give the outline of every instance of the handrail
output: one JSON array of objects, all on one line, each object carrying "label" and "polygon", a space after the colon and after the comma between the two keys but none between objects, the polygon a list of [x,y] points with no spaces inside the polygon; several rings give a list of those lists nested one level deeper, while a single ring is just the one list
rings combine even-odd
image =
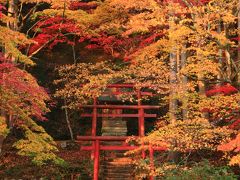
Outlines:
[{"label": "handrail", "polygon": [[97,140],[104,141],[123,141],[131,137],[136,138],[139,136],[77,136],[77,140],[86,141],[93,141]]},{"label": "handrail", "polygon": [[[118,117],[127,118],[125,117],[129,118],[140,117],[140,115],[138,114],[97,114],[97,117],[113,117],[113,118]],[[146,113],[142,116],[149,118],[156,118],[157,116],[157,114],[146,114]],[[83,113],[84,114],[80,114],[80,117],[93,117],[93,114]]]},{"label": "handrail", "polygon": [[80,105],[77,107],[84,108],[92,108],[107,109],[158,109],[161,107],[159,106],[142,105]]}]

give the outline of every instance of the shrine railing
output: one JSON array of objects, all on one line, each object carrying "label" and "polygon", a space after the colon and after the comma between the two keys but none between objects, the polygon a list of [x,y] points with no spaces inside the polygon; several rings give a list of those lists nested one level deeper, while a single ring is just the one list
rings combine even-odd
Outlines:
[{"label": "shrine railing", "polygon": [[[133,150],[139,148],[139,146],[134,146],[125,144],[125,145],[116,146],[104,145],[100,145],[100,142],[103,141],[124,141],[124,142],[129,138],[131,137],[127,136],[94,136],[96,137],[90,136],[78,136],[77,138],[77,142],[81,143],[83,141],[90,141],[94,142],[93,146],[81,146],[81,150],[93,151],[94,153],[94,171],[93,178],[94,180],[98,180],[99,174],[99,165],[100,153],[101,149],[102,151],[123,150]],[[168,149],[165,147],[155,147],[151,145],[148,145],[149,155],[150,164],[151,168],[154,168],[154,151],[165,151]],[[150,176],[150,180],[152,180],[155,178],[152,176]],[[143,158],[146,158],[145,152]]]},{"label": "shrine railing", "polygon": [[[161,106],[143,105],[141,101],[142,96],[153,96],[153,92],[142,92],[138,89],[132,92],[122,92],[118,89],[124,88],[132,88],[136,87],[132,84],[112,84],[107,86],[107,88],[112,88],[117,89],[115,92],[111,92],[112,95],[117,95],[125,93],[131,94],[135,94],[137,98],[137,105],[104,105],[98,104],[98,99],[97,97],[93,99],[93,105],[79,105],[80,108],[88,109],[92,109],[92,113],[83,113],[79,116],[84,117],[88,117],[92,119],[92,127],[91,136],[78,136],[77,139],[78,142],[85,141],[89,141],[93,142],[91,146],[81,146],[81,150],[92,151],[92,156],[94,160],[94,174],[93,179],[98,180],[99,172],[99,161],[100,151],[123,150],[134,150],[140,146],[131,146],[124,143],[118,146],[106,145],[101,145],[100,142],[103,141],[121,141],[125,142],[130,136],[96,136],[97,129],[97,125],[98,117],[117,117],[128,118],[138,118],[138,137],[143,137],[145,134],[145,128],[144,124],[145,118],[156,118],[158,114],[151,114],[145,113],[145,110],[150,109],[159,109]],[[120,112],[107,114],[102,113],[98,113],[98,109],[111,109],[120,110],[127,109],[131,110],[134,109],[138,112],[133,114],[134,113],[129,114]],[[154,147],[149,144],[149,158],[151,167],[154,167],[154,151],[161,151],[166,150],[166,148],[160,147]],[[146,158],[146,154],[145,151],[142,151],[142,158]],[[152,175],[149,179],[153,179]]]}]

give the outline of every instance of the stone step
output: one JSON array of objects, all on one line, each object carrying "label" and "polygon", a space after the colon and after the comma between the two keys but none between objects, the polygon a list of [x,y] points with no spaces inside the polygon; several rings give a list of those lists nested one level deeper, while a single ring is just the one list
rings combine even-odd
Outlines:
[{"label": "stone step", "polygon": [[127,130],[128,129],[122,129],[108,128],[102,128],[101,133],[102,131],[102,136],[104,136],[104,134],[110,134],[111,135],[112,133],[112,136],[126,136]]},{"label": "stone step", "polygon": [[[110,157],[105,159],[106,163],[105,164],[110,163],[111,162],[111,164],[114,164],[115,163],[115,161],[114,161],[115,158],[111,158]],[[131,164],[131,161],[119,161],[119,165],[127,165],[127,164]],[[113,163],[112,163],[113,162]],[[117,162],[116,162],[117,163]]]},{"label": "stone step", "polygon": [[127,132],[127,128],[125,127],[103,127],[101,131],[102,131],[102,133],[106,132],[109,133],[113,132],[126,133]]},{"label": "stone step", "polygon": [[[112,162],[116,162],[115,159],[119,157],[108,157],[110,158],[106,158],[103,160],[107,162],[106,163]],[[131,164],[131,161],[129,160],[125,160],[127,161],[121,160],[123,161],[119,161],[119,165],[124,164],[124,165],[129,164]],[[120,156],[119,158],[121,158]]]},{"label": "stone step", "polygon": [[131,169],[134,167],[132,166],[118,166],[120,167],[112,166],[103,166],[104,170],[104,172],[107,172],[108,170],[115,171],[115,170],[124,171],[128,170],[128,172],[130,168]]},{"label": "stone step", "polygon": [[126,166],[130,167],[132,164],[128,162],[108,162],[104,165],[109,167],[110,166],[115,166],[119,168],[122,167],[126,167]]},{"label": "stone step", "polygon": [[128,170],[134,167],[129,165],[123,166],[117,166],[110,164],[104,166],[104,171],[109,169],[114,170],[119,170],[123,171]]},{"label": "stone step", "polygon": [[110,173],[121,175],[124,174],[133,174],[133,172],[129,172],[129,170],[124,169],[126,170],[119,169],[121,170],[114,170],[110,169],[106,171],[102,171],[102,172],[105,176]]},{"label": "stone step", "polygon": [[[115,142],[102,142],[101,145],[106,146],[120,146],[124,143],[117,141],[113,141]],[[110,155],[111,158],[113,155],[112,153],[116,153],[118,151],[116,150],[117,151],[111,150],[113,151],[105,151],[104,154],[107,155],[107,156],[104,156],[107,157],[109,155]],[[117,154],[118,155],[114,155],[114,157],[124,157],[122,156],[121,156]]]},{"label": "stone step", "polygon": [[113,169],[111,170],[117,169],[124,170],[128,169],[128,171],[130,167],[130,170],[133,166],[128,164],[122,165],[118,165],[107,163],[109,164],[104,165],[104,168],[107,169]]},{"label": "stone step", "polygon": [[102,172],[104,179],[102,180],[133,180],[134,178],[134,166],[131,164],[132,160],[131,158],[125,156],[124,153],[127,151],[118,151],[110,153],[105,153],[104,161],[103,161],[101,165]]},{"label": "stone step", "polygon": [[119,176],[123,176],[123,177],[127,176],[131,176],[133,174],[129,173],[125,172],[126,173],[116,172],[107,172],[106,175],[108,177]]},{"label": "stone step", "polygon": [[123,121],[118,121],[116,122],[112,121],[108,121],[106,122],[102,122],[102,126],[105,127],[127,127],[127,123]]},{"label": "stone step", "polygon": [[104,168],[104,171],[109,169],[114,170],[115,169],[119,169],[124,171],[125,170],[129,170],[130,167],[130,169],[133,168],[133,165],[127,165],[129,164],[125,165],[122,165],[118,166],[111,164],[107,164],[100,166]]},{"label": "stone step", "polygon": [[127,127],[122,125],[116,125],[112,126],[104,126],[103,125],[102,130],[113,130],[111,129],[118,130],[125,130],[123,131],[127,130]]},{"label": "stone step", "polygon": [[126,180],[133,179],[133,177],[131,176],[124,176],[126,177],[119,175],[117,176],[106,176],[106,178],[104,179],[109,180]]},{"label": "stone step", "polygon": [[129,174],[133,173],[133,166],[129,167],[116,167],[112,168],[107,166],[105,166],[103,171],[101,172],[106,173],[113,173],[126,174],[126,173],[128,174],[131,173]]},{"label": "stone step", "polygon": [[130,169],[134,167],[114,167],[113,168],[108,166],[105,166],[104,172],[111,172],[109,171],[113,172],[118,171],[124,172],[129,171],[129,168],[131,168]]},{"label": "stone step", "polygon": [[120,121],[113,120],[105,121],[107,120],[103,121],[102,122],[102,126],[105,126],[103,127],[108,126],[112,126],[110,127],[119,126],[126,126],[126,121],[124,121],[120,120]]},{"label": "stone step", "polygon": [[[133,159],[125,156],[125,152],[121,153],[120,154],[117,150],[115,151],[106,151],[101,155],[103,155],[103,159],[107,162],[111,161],[115,161],[118,159],[120,160],[118,161],[125,160],[126,157],[128,161],[129,160]],[[108,144],[106,143],[105,145],[105,143],[101,145],[106,146],[121,146],[122,144],[123,143],[118,143]]]},{"label": "stone step", "polygon": [[126,129],[127,131],[127,127],[125,125],[119,124],[114,126],[106,125],[101,129],[103,130],[107,129],[106,130],[118,129],[122,130],[121,129],[125,131]]},{"label": "stone step", "polygon": [[124,177],[118,176],[116,177],[105,177],[104,180],[134,180],[134,177],[132,176]]},{"label": "stone step", "polygon": [[131,162],[115,162],[110,161],[106,162],[102,165],[109,166],[113,166],[122,167],[120,166],[124,167],[128,166],[132,166]]},{"label": "stone step", "polygon": [[109,133],[111,132],[104,132],[103,131],[102,136],[126,136],[126,133],[122,132],[114,132],[116,131]]},{"label": "stone step", "polygon": [[131,173],[128,171],[130,170],[124,170],[126,171],[120,170],[113,170],[109,169],[109,170],[102,172],[106,175],[108,175],[110,173],[111,174],[115,174],[122,175],[123,173],[123,175]]},{"label": "stone step", "polygon": [[[129,180],[133,179],[132,177],[133,167],[130,163],[130,159],[125,157],[124,154],[127,151],[111,151],[107,152],[104,152],[104,159],[101,164],[100,166],[102,174],[103,180]],[[126,136],[127,132],[127,123],[120,118],[116,117],[112,118],[108,117],[110,118],[103,118],[102,123],[102,136]],[[104,142],[100,144],[104,145],[115,146],[119,146],[123,144],[123,142],[121,141],[110,141],[108,142]],[[115,111],[109,111],[108,110],[109,114],[114,114]]]},{"label": "stone step", "polygon": [[[107,156],[110,152],[110,155],[113,151],[114,153],[115,155],[120,156],[121,154],[121,157],[127,157],[123,154],[127,152],[126,150],[118,150],[114,151],[115,150],[111,151],[105,151],[105,152]],[[118,144],[116,143],[123,144],[122,142],[116,141],[112,141],[110,142],[104,142],[103,144],[113,145],[111,144],[115,145],[115,143]]]},{"label": "stone step", "polygon": [[114,162],[107,162],[107,165],[114,165],[119,167],[122,166],[130,165],[132,163],[130,162],[126,162],[128,161],[124,162],[126,161],[116,162],[112,161]]}]

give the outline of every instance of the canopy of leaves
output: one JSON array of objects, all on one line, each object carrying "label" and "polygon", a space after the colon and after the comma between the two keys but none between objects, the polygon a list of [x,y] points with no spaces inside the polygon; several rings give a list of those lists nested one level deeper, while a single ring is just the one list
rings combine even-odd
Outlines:
[{"label": "canopy of leaves", "polygon": [[[7,1],[0,1],[1,5],[0,6],[0,43],[1,47],[0,56],[0,105],[1,115],[0,124],[1,128],[0,135],[6,136],[6,134],[10,129],[8,130],[7,122],[11,124],[10,128],[19,129],[24,135],[25,138],[15,143],[15,147],[20,151],[17,152],[21,155],[24,155],[32,157],[33,162],[39,165],[41,165],[49,161],[63,162],[53,153],[57,151],[53,139],[47,134],[43,128],[36,124],[35,120],[45,120],[44,114],[49,111],[46,105],[46,101],[50,100],[46,90],[39,86],[36,79],[29,73],[19,67],[23,64],[26,65],[34,65],[34,63],[28,56],[24,55],[20,49],[25,46],[35,43],[34,41],[28,39],[25,34],[21,33],[15,28],[12,27],[18,23],[17,18],[8,12],[6,7],[10,7],[9,2]],[[12,118],[8,119],[7,120],[8,116]]]},{"label": "canopy of leaves", "polygon": [[[225,82],[236,84],[236,79],[239,74],[239,64],[237,57],[238,32],[236,31],[237,21],[237,14],[239,9],[237,0],[183,0],[173,1],[143,0],[139,1],[135,0],[111,0],[86,2],[57,0],[21,0],[20,3],[47,3],[49,7],[34,14],[31,19],[35,24],[30,29],[32,40],[27,39],[25,35],[10,29],[6,25],[16,23],[16,19],[7,16],[5,7],[0,5],[0,42],[6,49],[5,56],[26,64],[34,64],[29,58],[21,53],[18,47],[29,47],[27,55],[33,56],[45,48],[52,49],[59,43],[64,43],[73,47],[77,44],[84,43],[85,47],[92,50],[101,49],[112,56],[111,60],[91,64],[83,63],[63,66],[58,69],[59,79],[55,82],[59,85],[55,96],[65,99],[69,108],[77,110],[79,104],[84,104],[94,97],[100,96],[106,89],[108,84],[121,83],[133,83],[137,89],[147,86],[158,94],[177,101],[178,108],[177,117],[180,121],[161,127],[141,141],[158,146],[164,145],[171,149],[184,152],[202,149],[211,149],[216,150],[216,146],[229,137],[232,131],[218,126],[230,125],[229,127],[237,129],[239,118],[239,93],[235,87],[231,94],[225,93]],[[44,154],[56,149],[51,146],[41,154],[43,150],[47,148],[51,140],[39,130],[41,136],[35,137],[32,118],[43,118],[43,112],[48,110],[44,103],[48,98],[44,90],[38,87],[35,79],[26,72],[11,64],[5,62],[1,64],[3,77],[0,83],[1,98],[5,103],[1,104],[0,108],[10,114],[14,114],[16,123],[26,131],[26,140],[37,139],[43,143],[42,147],[37,146],[39,142],[29,143],[21,153],[31,155],[30,148],[34,154],[40,154],[35,160],[44,157],[48,159],[52,158],[52,154]],[[211,88],[211,84],[223,85],[221,92]],[[174,69],[176,78],[172,84],[171,80],[171,73]],[[26,141],[20,141],[15,147],[22,148]],[[200,90],[200,86],[210,89],[206,94]],[[209,121],[202,118],[204,112],[209,114]],[[182,110],[187,110],[187,118],[182,115]],[[174,56],[175,66],[173,69],[171,61]],[[170,120],[167,113],[162,119]],[[5,0],[1,0],[0,3],[7,5]],[[182,80],[187,77],[187,82]]]},{"label": "canopy of leaves", "polygon": [[[216,150],[217,146],[228,139],[233,132],[233,131],[229,130],[226,128],[217,128],[213,126],[205,119],[197,119],[193,120],[178,121],[174,124],[170,124],[159,128],[151,133],[145,137],[140,139],[139,144],[144,143],[144,144],[159,147],[166,147],[171,150],[175,151],[192,153],[197,150],[204,149]],[[139,151],[135,150],[133,151]]]},{"label": "canopy of leaves", "polygon": [[76,108],[80,103],[82,104],[86,103],[94,97],[97,97],[101,95],[107,87],[107,85],[117,83],[127,83],[134,84],[137,88],[144,87],[148,87],[155,90],[159,93],[167,93],[168,89],[167,80],[168,82],[168,73],[165,64],[155,59],[151,59],[142,61],[140,60],[132,64],[120,65],[115,65],[110,62],[102,62],[94,64],[90,64],[80,63],[76,65],[68,65],[60,68],[59,73],[60,79],[55,81],[59,85],[60,89],[56,93],[56,97],[66,98],[69,104],[68,104],[70,108]]}]

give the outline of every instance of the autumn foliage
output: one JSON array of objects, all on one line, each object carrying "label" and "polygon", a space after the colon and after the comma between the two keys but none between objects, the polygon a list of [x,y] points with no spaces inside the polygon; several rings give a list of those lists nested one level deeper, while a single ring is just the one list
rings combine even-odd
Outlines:
[{"label": "autumn foliage", "polygon": [[[236,80],[239,73],[239,67],[237,63],[236,41],[231,37],[239,36],[235,30],[237,16],[233,13],[237,6],[237,1],[220,1],[216,0],[208,1],[159,1],[151,0],[137,1],[133,0],[129,1],[112,0],[101,4],[86,16],[90,18],[88,29],[78,41],[78,43],[86,43],[86,49],[96,50],[103,49],[105,53],[112,55],[113,59],[105,63],[68,65],[59,69],[60,79],[56,81],[62,87],[56,92],[57,97],[69,98],[68,107],[73,110],[79,102],[88,102],[92,97],[101,95],[109,83],[135,83],[137,88],[142,85],[146,85],[157,94],[162,97],[169,108],[169,112],[159,118],[166,125],[157,128],[154,132],[147,137],[156,146],[165,145],[169,146],[174,145],[175,151],[187,153],[209,149],[216,152],[218,145],[227,141],[230,134],[239,129],[239,93]],[[203,132],[207,131],[205,139],[200,129],[196,128],[196,132],[190,129],[199,123],[203,126]],[[195,140],[191,132],[200,133],[202,138]],[[155,144],[157,138],[162,138],[159,144]],[[91,21],[95,16],[99,17],[97,21]],[[124,61],[118,64],[118,59]],[[130,101],[135,97],[128,97]],[[78,84],[83,84],[80,89]],[[219,137],[214,136],[219,133]],[[211,142],[211,138],[216,139]]]},{"label": "autumn foliage", "polygon": [[[185,172],[194,167],[192,162],[201,161],[204,157],[214,162],[213,158],[201,153],[208,152],[226,158],[220,153],[227,152],[230,158],[218,161],[224,163],[229,160],[229,166],[240,165],[240,137],[239,133],[240,123],[240,101],[239,84],[240,80],[239,27],[239,2],[235,0],[111,0],[100,1],[20,0],[15,6],[16,12],[10,12],[14,9],[8,1],[0,0],[0,108],[1,112],[0,123],[0,134],[5,137],[10,132],[12,127],[19,129],[25,137],[14,144],[20,155],[26,155],[31,157],[34,163],[42,165],[50,161],[60,164],[64,164],[62,160],[55,155],[56,149],[54,141],[36,122],[46,120],[45,115],[51,109],[46,105],[51,99],[46,90],[38,85],[38,80],[34,78],[29,67],[39,63],[42,57],[47,58],[56,51],[66,59],[73,59],[74,64],[67,64],[56,66],[54,73],[54,83],[55,93],[51,97],[55,99],[64,110],[67,120],[70,113],[73,119],[67,122],[70,128],[70,122],[79,122],[79,105],[91,103],[93,98],[101,96],[108,89],[108,85],[121,83],[134,84],[133,90],[146,90],[153,93],[154,97],[142,99],[143,103],[154,103],[162,106],[158,113],[158,121],[154,122],[156,125],[146,137],[134,139],[134,143],[140,147],[127,153],[135,155],[135,162],[140,165],[138,157],[143,151],[148,152],[147,146],[165,147],[165,157],[161,157],[161,162],[164,166],[171,162],[187,165],[181,170]],[[144,166],[143,178],[152,173],[164,177],[167,173],[159,167],[152,168],[146,159]],[[136,104],[136,95],[125,95],[119,98],[123,103]],[[86,63],[86,58],[81,54],[85,54],[92,63]],[[32,8],[28,14],[26,8]],[[65,54],[73,54],[70,58]],[[65,50],[71,49],[70,53]]]}]

